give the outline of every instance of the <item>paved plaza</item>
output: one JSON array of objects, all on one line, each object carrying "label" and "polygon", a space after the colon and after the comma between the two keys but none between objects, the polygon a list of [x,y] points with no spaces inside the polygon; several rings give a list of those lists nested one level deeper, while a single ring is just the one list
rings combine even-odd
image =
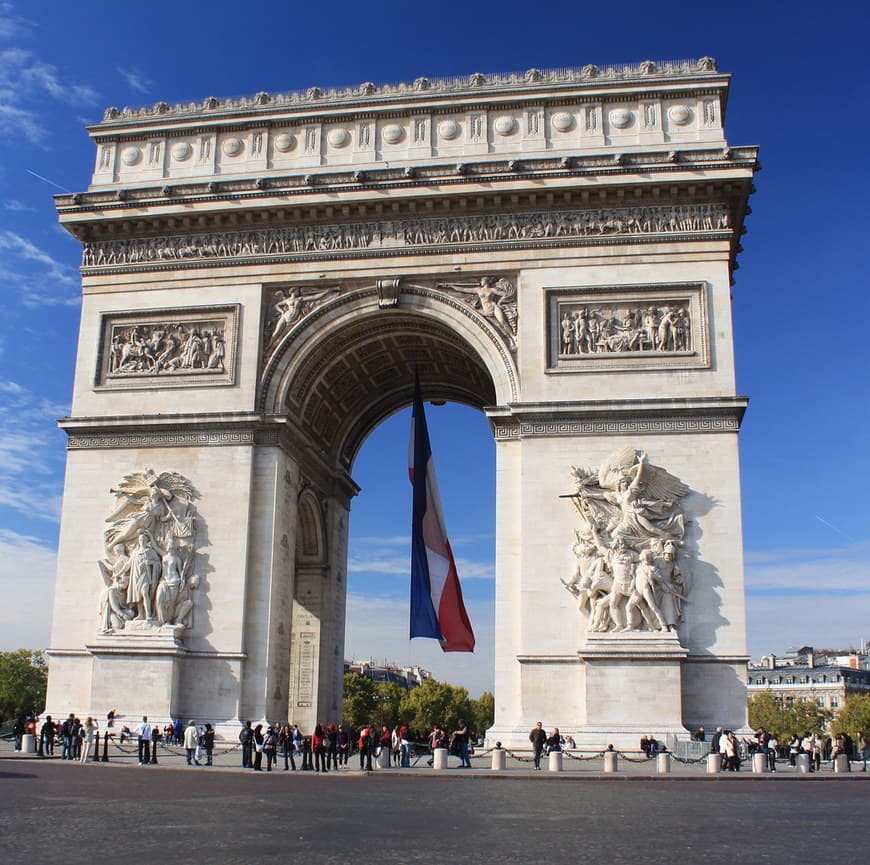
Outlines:
[{"label": "paved plaza", "polygon": [[127,865],[243,865],[284,863],[439,863],[630,863],[719,862],[798,863],[854,861],[866,851],[864,820],[870,777],[867,773],[798,775],[786,766],[775,776],[754,776],[748,772],[707,776],[703,766],[677,766],[671,775],[656,776],[651,764],[620,763],[620,774],[603,776],[601,761],[569,762],[564,773],[534,772],[525,764],[510,762],[506,773],[493,773],[486,758],[469,770],[452,769],[436,775],[421,761],[415,769],[362,773],[352,768],[324,776],[308,772],[255,773],[238,767],[238,752],[219,757],[214,768],[187,768],[182,757],[161,752],[159,766],[137,767],[133,757],[113,758],[108,764],[75,764],[13,755],[6,742],[0,754],[0,784],[4,803],[0,823],[0,862],[12,864],[73,865],[121,859]]}]

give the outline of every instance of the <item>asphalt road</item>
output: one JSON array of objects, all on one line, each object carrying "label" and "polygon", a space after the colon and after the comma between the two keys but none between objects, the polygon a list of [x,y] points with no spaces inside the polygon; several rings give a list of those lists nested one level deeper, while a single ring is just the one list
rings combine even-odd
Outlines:
[{"label": "asphalt road", "polygon": [[0,862],[4,865],[67,865],[113,863],[128,865],[322,865],[326,863],[379,863],[383,865],[493,863],[523,863],[619,865],[718,863],[821,863],[865,861],[870,778],[863,777],[723,778],[638,777],[586,778],[540,774],[525,778],[494,776],[481,769],[435,776],[429,774],[267,773],[11,760],[0,760]]}]

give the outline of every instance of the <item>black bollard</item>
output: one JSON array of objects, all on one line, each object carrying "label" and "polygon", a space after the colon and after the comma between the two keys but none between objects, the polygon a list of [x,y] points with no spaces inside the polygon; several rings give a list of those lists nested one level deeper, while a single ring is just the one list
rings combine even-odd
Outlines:
[{"label": "black bollard", "polygon": [[158,765],[157,749],[158,751],[158,742],[156,739],[152,739],[152,746],[150,764],[153,765]]},{"label": "black bollard", "polygon": [[98,730],[95,734],[95,742],[94,751],[90,761],[93,762],[100,762],[100,734]]},{"label": "black bollard", "polygon": [[106,733],[103,738],[103,747],[102,760],[101,762],[105,763],[109,762],[108,751],[108,742],[110,734]]}]

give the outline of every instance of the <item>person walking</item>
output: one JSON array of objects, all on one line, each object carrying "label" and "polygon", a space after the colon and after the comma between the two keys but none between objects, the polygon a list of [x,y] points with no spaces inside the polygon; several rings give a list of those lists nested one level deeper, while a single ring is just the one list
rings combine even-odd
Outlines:
[{"label": "person walking", "polygon": [[195,721],[191,719],[188,724],[184,732],[183,743],[186,753],[187,765],[201,765],[195,754],[199,739],[199,732],[196,726]]},{"label": "person walking", "polygon": [[528,738],[532,745],[533,754],[534,770],[541,770],[541,757],[547,740],[547,736],[541,721],[537,721],[536,725],[530,732]]}]

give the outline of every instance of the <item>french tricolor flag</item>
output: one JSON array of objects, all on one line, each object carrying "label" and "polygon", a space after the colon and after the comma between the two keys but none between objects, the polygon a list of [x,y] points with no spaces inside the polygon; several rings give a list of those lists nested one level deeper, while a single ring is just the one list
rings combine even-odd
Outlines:
[{"label": "french tricolor flag", "polygon": [[409,448],[409,474],[413,487],[413,507],[411,581],[410,637],[438,638],[443,651],[473,652],[475,639],[464,605],[456,567],[446,532],[419,384],[416,380]]}]

